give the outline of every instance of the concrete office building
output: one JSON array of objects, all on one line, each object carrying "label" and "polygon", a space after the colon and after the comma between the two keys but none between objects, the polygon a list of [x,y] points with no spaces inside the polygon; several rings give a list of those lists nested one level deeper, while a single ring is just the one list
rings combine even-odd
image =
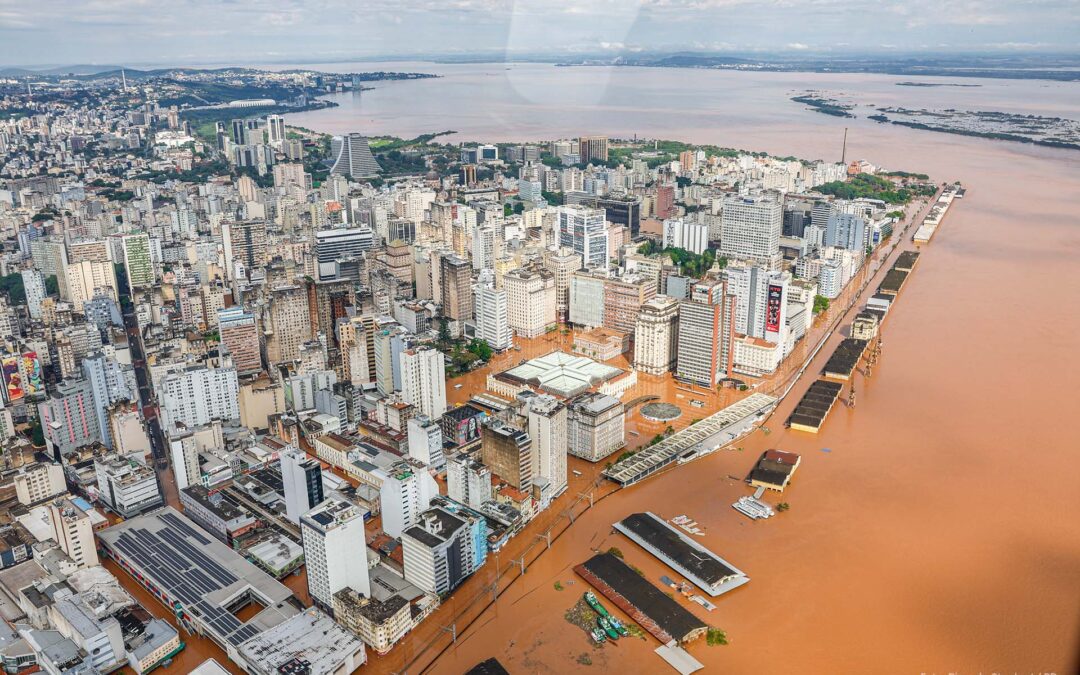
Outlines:
[{"label": "concrete office building", "polygon": [[318,460],[293,446],[279,455],[279,461],[286,507],[286,518],[299,525],[301,516],[321,503],[325,500],[321,466]]},{"label": "concrete office building", "polygon": [[370,586],[363,512],[360,507],[338,499],[329,499],[301,516],[300,522],[307,573],[308,589],[313,601],[326,611],[332,611],[332,595],[340,590],[347,587],[365,595],[370,595]]},{"label": "concrete office building", "polygon": [[725,281],[710,279],[693,284],[690,299],[679,302],[679,328],[676,343],[676,379],[694,383],[711,388],[732,372],[732,343],[735,333],[734,326],[735,298],[728,293]]},{"label": "concrete office building", "polygon": [[81,568],[92,567],[100,564],[98,558],[92,523],[88,514],[67,498],[60,497],[48,504],[49,521],[55,540],[63,551]]},{"label": "concrete office building", "polygon": [[680,219],[670,219],[663,222],[663,244],[665,248],[672,247],[683,249],[696,254],[702,254],[708,247],[709,240],[708,225],[704,223],[691,222]]},{"label": "concrete office building", "polygon": [[438,485],[424,466],[415,466],[406,461],[399,461],[389,468],[380,488],[380,503],[383,532],[395,538],[400,538],[403,532],[417,524],[420,514],[428,509],[432,499],[439,494]]},{"label": "concrete office building", "polygon": [[588,268],[606,268],[608,264],[608,229],[604,210],[585,207],[576,205],[558,207],[557,214],[559,245],[570,249],[582,258],[584,266]]},{"label": "concrete office building", "polygon": [[238,306],[217,310],[219,336],[222,345],[231,357],[235,368],[240,375],[256,373],[262,371],[261,348],[256,318],[254,314],[245,311]]},{"label": "concrete office building", "polygon": [[504,424],[496,420],[485,424],[482,433],[482,442],[480,456],[484,464],[491,468],[492,472],[514,488],[527,492],[532,487],[533,471],[533,445],[532,440],[527,433]]},{"label": "concrete office building", "polygon": [[452,513],[444,508],[436,507],[421,514],[419,524],[408,529],[402,536],[405,579],[425,592],[444,596],[454,589],[483,564],[487,557],[486,522],[483,518],[474,518],[462,511]]},{"label": "concrete office building", "polygon": [[832,213],[828,218],[823,242],[825,246],[832,246],[855,251],[864,251],[868,243],[868,231],[865,219],[859,215],[848,213]]},{"label": "concrete office building", "polygon": [[440,257],[440,287],[441,293],[442,315],[447,318],[454,321],[468,321],[474,318],[474,299],[471,286],[472,276],[471,266],[465,259],[453,254]]},{"label": "concrete office building", "polygon": [[[503,287],[507,293],[509,327],[519,336],[525,338],[537,338],[556,326],[557,316],[557,293],[555,275],[545,269],[520,268],[509,272],[503,278]],[[573,260],[580,260],[575,254]]]},{"label": "concrete office building", "polygon": [[592,462],[600,461],[625,446],[625,432],[624,405],[620,400],[609,395],[597,393],[585,393],[571,400],[568,405],[567,447],[570,454]]},{"label": "concrete office building", "polygon": [[129,518],[162,505],[163,501],[159,488],[156,475],[153,469],[128,458],[114,454],[96,458],[94,464],[97,482],[98,500],[110,510],[124,518]]},{"label": "concrete office building", "polygon": [[583,265],[582,257],[568,248],[545,249],[543,257],[543,266],[554,275],[556,321],[564,323],[568,321],[570,301],[570,287],[572,274],[581,269]]},{"label": "concrete office building", "polygon": [[453,500],[474,509],[480,509],[482,504],[492,499],[491,469],[469,454],[461,453],[447,459],[447,476],[448,496]]},{"label": "concrete office building", "polygon": [[374,248],[373,231],[366,227],[346,228],[322,230],[315,233],[315,254],[317,265],[317,272],[319,280],[328,280],[342,278],[351,278],[342,262],[362,258],[364,252]]},{"label": "concrete office building", "polygon": [[444,441],[441,428],[437,421],[425,415],[419,415],[409,419],[407,423],[408,447],[408,456],[426,465],[435,471],[440,472],[446,468],[446,460],[443,450]]},{"label": "concrete office building", "polygon": [[758,261],[772,267],[778,265],[779,245],[783,222],[783,208],[779,202],[765,197],[733,197],[724,200],[721,218],[721,245],[720,254],[729,258],[740,258]]},{"label": "concrete office building", "polygon": [[192,366],[178,372],[169,373],[161,380],[160,389],[161,412],[165,428],[170,429],[178,422],[190,428],[210,423],[214,420],[230,421],[239,419],[239,392],[236,368],[211,368]]},{"label": "concrete office building", "polygon": [[592,274],[583,270],[575,273],[571,276],[570,287],[570,295],[568,319],[570,323],[581,327],[592,328],[604,326],[605,316],[605,276]]},{"label": "concrete office building", "polygon": [[558,399],[549,395],[539,395],[527,400],[528,434],[532,442],[532,480],[534,485],[539,485],[542,480],[549,489],[548,499],[553,499],[567,489],[567,468],[568,414],[566,406]]},{"label": "concrete office building", "polygon": [[679,304],[676,299],[666,296],[656,296],[641,306],[634,332],[634,351],[633,368],[639,371],[654,375],[661,375],[672,370],[676,363],[679,326]]},{"label": "concrete office building", "polygon": [[272,289],[269,310],[269,330],[265,330],[267,358],[270,364],[275,364],[298,360],[301,345],[309,339],[312,333],[312,319],[308,295],[301,286],[284,286]]}]

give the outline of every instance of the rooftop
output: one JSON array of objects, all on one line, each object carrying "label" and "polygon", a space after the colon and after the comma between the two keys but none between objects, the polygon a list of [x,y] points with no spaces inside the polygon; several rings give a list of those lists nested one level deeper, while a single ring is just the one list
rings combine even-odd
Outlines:
[{"label": "rooftop", "polygon": [[584,356],[574,355],[559,351],[555,351],[546,355],[532,359],[495,376],[500,379],[536,387],[548,393],[567,398],[622,375],[624,371],[618,368],[597,362]]},{"label": "rooftop", "polygon": [[[231,549],[215,539],[173,508],[166,507],[100,531],[98,536],[106,550],[165,593],[169,602],[178,601],[190,619],[198,622],[222,642],[238,645],[266,629],[277,625],[297,613],[298,609],[291,601],[292,592]],[[227,609],[246,593],[256,598],[266,607],[249,621],[242,623]]]},{"label": "rooftop", "polygon": [[294,616],[254,637],[239,647],[240,655],[261,673],[288,673],[287,664],[296,660],[307,662],[307,669],[295,671],[310,675],[327,675],[341,671],[344,664],[353,654],[358,654],[356,662],[351,665],[354,669],[365,662],[363,643],[355,636],[338,625],[328,616],[314,607]]}]

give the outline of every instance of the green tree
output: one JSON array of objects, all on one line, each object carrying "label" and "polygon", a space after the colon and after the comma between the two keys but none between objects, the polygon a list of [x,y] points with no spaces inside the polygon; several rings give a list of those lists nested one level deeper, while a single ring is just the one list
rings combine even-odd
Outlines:
[{"label": "green tree", "polygon": [[813,306],[813,313],[817,314],[828,310],[830,302],[828,298],[819,294],[815,296]]},{"label": "green tree", "polygon": [[59,291],[59,287],[58,280],[56,275],[51,275],[45,278],[45,287],[47,295],[58,295]]},{"label": "green tree", "polygon": [[17,272],[0,277],[0,292],[6,294],[11,305],[25,304],[25,291],[21,274]]}]

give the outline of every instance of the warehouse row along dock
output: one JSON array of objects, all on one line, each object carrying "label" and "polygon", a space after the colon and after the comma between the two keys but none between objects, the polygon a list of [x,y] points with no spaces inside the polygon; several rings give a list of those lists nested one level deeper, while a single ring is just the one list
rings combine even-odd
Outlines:
[{"label": "warehouse row along dock", "polygon": [[965,190],[958,182],[944,188],[937,201],[931,208],[914,234],[912,240],[917,244],[928,243],[935,233],[951,206],[954,200],[964,196]]}]

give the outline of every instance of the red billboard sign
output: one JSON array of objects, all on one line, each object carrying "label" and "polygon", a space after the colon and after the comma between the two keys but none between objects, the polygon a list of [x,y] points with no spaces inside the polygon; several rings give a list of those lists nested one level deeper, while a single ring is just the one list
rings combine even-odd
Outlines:
[{"label": "red billboard sign", "polygon": [[783,291],[783,287],[779,285],[768,284],[767,293],[766,332],[779,333],[780,327],[782,313]]}]

